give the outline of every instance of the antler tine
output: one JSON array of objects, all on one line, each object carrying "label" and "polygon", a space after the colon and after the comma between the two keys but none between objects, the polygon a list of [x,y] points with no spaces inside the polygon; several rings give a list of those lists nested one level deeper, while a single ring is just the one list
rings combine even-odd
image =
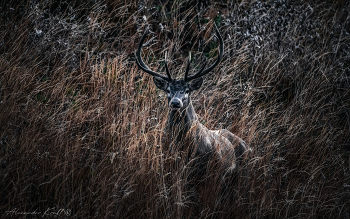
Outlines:
[{"label": "antler tine", "polygon": [[[207,64],[207,61],[204,61],[204,63],[200,70],[197,72],[199,73],[197,73],[194,75],[193,75],[193,78],[190,78],[186,80],[188,81],[198,77],[203,76],[201,74],[204,70]],[[200,76],[198,76],[195,75],[199,75]],[[195,78],[194,76],[196,76]]]},{"label": "antler tine", "polygon": [[[171,78],[169,74],[168,69],[167,70],[168,77],[165,76],[151,70],[150,69],[148,66],[146,66],[142,59],[141,54],[141,50],[143,46],[143,43],[148,33],[148,29],[147,28],[139,44],[138,48],[136,52],[136,62],[139,68],[151,75],[154,76],[159,77],[165,80],[170,81],[171,81]],[[166,67],[167,69],[167,66]]]},{"label": "antler tine", "polygon": [[171,76],[167,63],[167,50],[165,53],[165,66],[167,75],[170,81],[172,80]]},{"label": "antler tine", "polygon": [[216,34],[219,39],[220,44],[220,48],[218,58],[215,63],[214,63],[207,69],[203,70],[204,68],[204,67],[198,72],[195,74],[188,77],[187,76],[187,81],[200,77],[208,73],[219,64],[222,58],[224,49],[224,45],[223,40],[218,29],[216,25],[214,23],[215,29]]},{"label": "antler tine", "polygon": [[187,65],[184,79],[186,80],[184,81],[187,81],[187,77],[189,72],[189,70],[191,59],[191,52],[189,52],[188,64]]}]

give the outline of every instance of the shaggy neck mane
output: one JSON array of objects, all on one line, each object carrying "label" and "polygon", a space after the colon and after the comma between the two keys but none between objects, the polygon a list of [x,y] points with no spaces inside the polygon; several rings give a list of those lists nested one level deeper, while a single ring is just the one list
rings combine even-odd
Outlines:
[{"label": "shaggy neck mane", "polygon": [[171,110],[168,119],[169,127],[169,131],[171,135],[172,140],[176,142],[181,142],[186,136],[187,132],[191,129],[192,125],[196,124],[198,121],[197,116],[194,110],[191,99],[189,99],[189,103],[187,108],[183,110]]}]

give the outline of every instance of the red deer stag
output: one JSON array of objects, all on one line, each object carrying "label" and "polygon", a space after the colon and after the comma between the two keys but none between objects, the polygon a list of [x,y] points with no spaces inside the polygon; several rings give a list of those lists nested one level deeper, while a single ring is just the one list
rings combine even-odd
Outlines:
[{"label": "red deer stag", "polygon": [[[229,173],[237,169],[237,165],[246,153],[251,150],[247,144],[241,139],[226,129],[216,130],[210,130],[200,123],[195,112],[190,96],[192,92],[200,88],[203,82],[203,77],[218,65],[222,58],[224,49],[224,45],[223,40],[217,28],[215,27],[216,34],[220,43],[220,48],[218,58],[209,68],[205,69],[206,64],[196,73],[192,75],[188,75],[189,71],[191,58],[189,57],[184,79],[179,80],[173,79],[167,65],[167,56],[165,53],[165,66],[167,77],[151,70],[143,61],[141,55],[142,46],[148,32],[145,32],[139,44],[136,54],[136,61],[139,68],[153,76],[153,81],[158,88],[166,92],[168,99],[169,114],[168,121],[168,126],[170,134],[173,140],[174,145],[182,145],[181,150],[188,148],[193,157],[200,157],[200,166],[206,165],[214,155],[216,156],[218,163],[225,173]],[[184,144],[184,142],[193,142],[190,144]]]}]

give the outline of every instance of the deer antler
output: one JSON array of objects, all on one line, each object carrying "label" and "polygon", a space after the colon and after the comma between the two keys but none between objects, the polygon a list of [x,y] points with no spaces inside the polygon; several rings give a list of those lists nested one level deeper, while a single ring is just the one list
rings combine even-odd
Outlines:
[{"label": "deer antler", "polygon": [[171,81],[172,81],[171,75],[167,65],[167,52],[165,55],[165,65],[167,76],[167,77],[151,70],[150,69],[148,66],[146,66],[142,59],[141,55],[141,51],[143,46],[143,43],[149,31],[148,32],[148,28],[143,35],[139,44],[138,48],[136,52],[136,62],[139,67],[140,68],[144,71],[148,73],[153,76],[159,77],[170,82]]},{"label": "deer antler", "polygon": [[220,44],[220,48],[218,57],[215,63],[212,64],[209,68],[204,70],[206,63],[203,66],[196,74],[188,76],[189,67],[191,58],[189,58],[188,64],[186,69],[184,81],[189,81],[202,76],[208,73],[219,64],[222,58],[224,49],[224,45],[223,40],[218,29],[214,23],[216,35],[219,39]]},{"label": "deer antler", "polygon": [[167,52],[165,52],[165,66],[167,75],[170,81],[172,80],[171,76],[167,63]]}]

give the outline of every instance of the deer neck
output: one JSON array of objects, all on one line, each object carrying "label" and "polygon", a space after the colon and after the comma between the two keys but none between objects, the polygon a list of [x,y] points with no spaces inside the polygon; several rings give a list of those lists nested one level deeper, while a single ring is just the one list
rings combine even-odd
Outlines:
[{"label": "deer neck", "polygon": [[191,128],[191,126],[198,122],[197,116],[194,110],[191,99],[189,99],[189,103],[187,108],[183,110],[172,110],[170,111],[169,120],[169,129],[171,136],[175,141],[179,141],[183,140],[187,133]]}]

